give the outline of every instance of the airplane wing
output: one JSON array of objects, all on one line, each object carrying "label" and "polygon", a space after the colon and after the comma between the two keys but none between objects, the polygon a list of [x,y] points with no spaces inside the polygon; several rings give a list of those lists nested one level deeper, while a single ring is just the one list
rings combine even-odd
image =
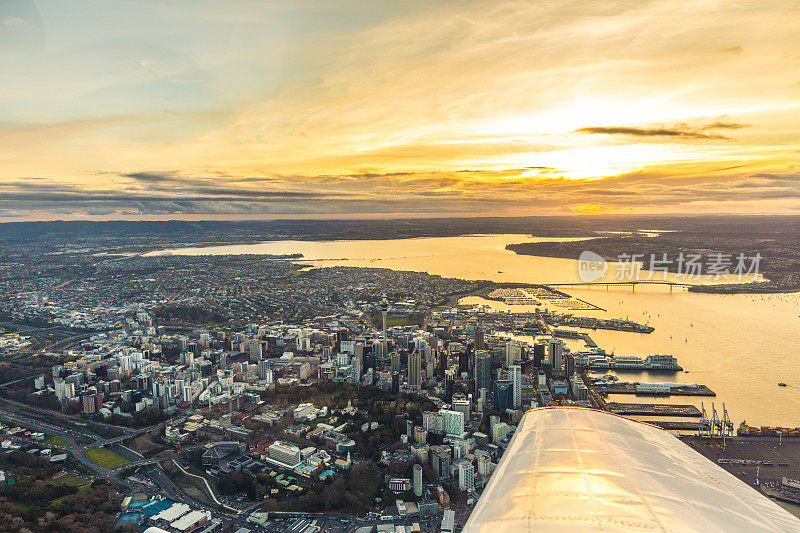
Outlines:
[{"label": "airplane wing", "polygon": [[795,517],[664,430],[606,412],[574,407],[536,408],[527,412],[465,526],[464,533],[549,532],[725,532],[800,532],[800,519]]}]

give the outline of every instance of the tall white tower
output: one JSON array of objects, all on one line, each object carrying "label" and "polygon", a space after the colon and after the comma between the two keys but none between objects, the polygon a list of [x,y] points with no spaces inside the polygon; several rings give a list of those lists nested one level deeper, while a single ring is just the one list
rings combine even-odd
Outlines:
[{"label": "tall white tower", "polygon": [[387,315],[389,307],[389,303],[385,295],[379,305],[379,308],[381,312],[382,316],[382,356],[385,357],[388,355],[387,330]]}]

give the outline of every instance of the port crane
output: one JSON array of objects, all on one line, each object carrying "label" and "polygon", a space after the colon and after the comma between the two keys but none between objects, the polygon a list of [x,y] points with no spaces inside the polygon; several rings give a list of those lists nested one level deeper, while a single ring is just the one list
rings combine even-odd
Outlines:
[{"label": "port crane", "polygon": [[701,419],[698,426],[698,436],[710,438],[722,438],[724,440],[733,436],[733,424],[730,418],[724,403],[722,407],[723,410],[722,417],[719,417],[714,403],[712,403],[712,414],[710,419],[702,402],[701,403]]}]

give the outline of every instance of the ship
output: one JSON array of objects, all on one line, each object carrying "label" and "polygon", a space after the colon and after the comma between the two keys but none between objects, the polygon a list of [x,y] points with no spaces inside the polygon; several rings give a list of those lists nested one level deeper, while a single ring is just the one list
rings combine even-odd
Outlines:
[{"label": "ship", "polygon": [[782,387],[786,387],[787,385],[786,383],[780,382],[779,381],[778,386]]}]

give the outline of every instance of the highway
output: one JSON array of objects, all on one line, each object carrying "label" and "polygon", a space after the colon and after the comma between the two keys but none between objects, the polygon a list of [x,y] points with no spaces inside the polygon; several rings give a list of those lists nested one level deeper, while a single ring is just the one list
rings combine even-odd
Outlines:
[{"label": "highway", "polygon": [[[87,470],[92,474],[93,479],[103,479],[132,491],[144,492],[152,494],[153,490],[139,483],[119,478],[117,474],[124,469],[131,467],[142,467],[141,474],[149,478],[160,489],[153,494],[168,498],[174,501],[187,504],[197,509],[211,512],[214,518],[218,518],[224,523],[243,527],[247,525],[246,516],[238,513],[226,512],[198,501],[185,493],[174,483],[159,464],[159,459],[154,458],[148,459],[123,445],[122,441],[146,432],[153,428],[133,430],[123,436],[112,438],[104,438],[85,428],[77,427],[65,427],[61,424],[75,423],[73,419],[69,418],[50,417],[47,421],[22,414],[3,410],[0,414],[0,420],[7,424],[24,427],[33,431],[57,436],[68,440],[69,444],[58,447],[67,451]],[[85,456],[84,451],[94,447],[105,447],[130,462],[113,468],[107,468],[96,463]],[[29,439],[32,444],[41,446],[42,442]]]},{"label": "highway", "polygon": [[[76,415],[69,415],[47,409],[37,407],[24,403],[2,398],[0,404],[5,403],[25,411],[24,416],[35,419],[48,420],[55,418],[67,423],[75,425],[84,425],[88,423]],[[131,435],[141,432],[143,430],[149,430],[150,428],[135,429],[124,426],[103,423],[103,422],[92,421],[91,424],[111,430],[122,431]],[[101,439],[102,437],[95,435],[95,439]]]},{"label": "highway", "polygon": [[[165,474],[157,465],[158,459],[146,459],[139,454],[122,445],[122,441],[146,432],[152,428],[132,430],[126,435],[109,439],[104,438],[85,428],[75,427],[65,427],[59,423],[74,422],[74,420],[64,420],[54,417],[47,421],[14,412],[0,411],[0,419],[6,423],[25,427],[33,431],[57,436],[67,440],[70,444],[63,446],[59,446],[67,451],[87,469],[98,477],[105,479],[112,483],[124,486],[131,489],[141,489],[140,485],[119,478],[116,473],[127,467],[156,464],[155,471]],[[95,447],[106,447],[130,462],[115,468],[106,468],[92,461],[85,456],[85,450]],[[153,479],[159,485],[179,501],[189,500],[164,474],[162,479]]]}]

